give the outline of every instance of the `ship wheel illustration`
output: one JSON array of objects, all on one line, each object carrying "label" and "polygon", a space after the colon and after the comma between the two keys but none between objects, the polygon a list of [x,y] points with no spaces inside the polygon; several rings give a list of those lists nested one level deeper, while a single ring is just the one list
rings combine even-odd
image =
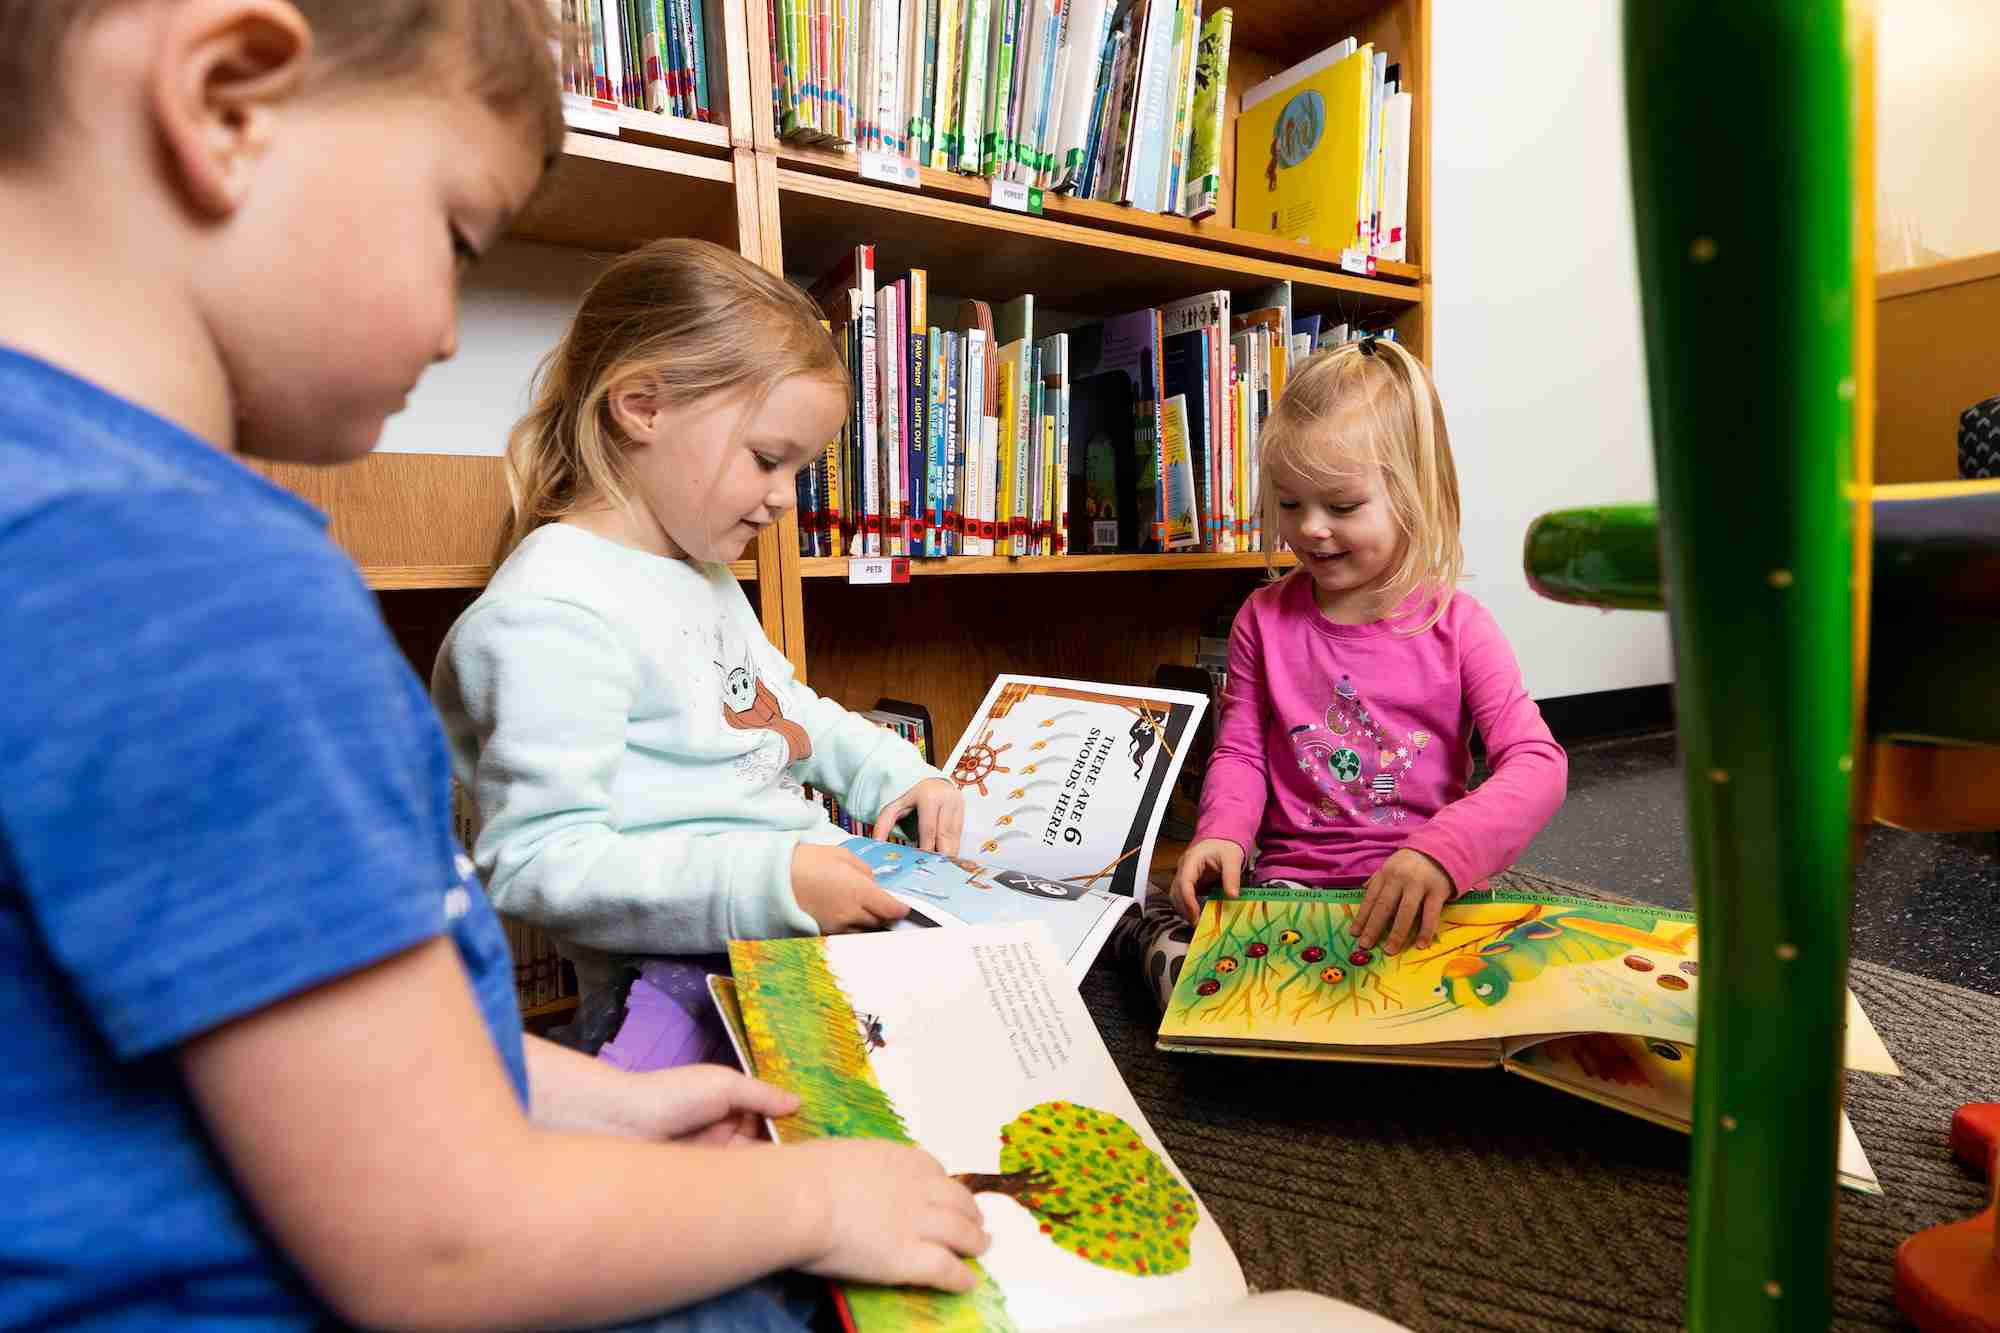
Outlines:
[{"label": "ship wheel illustration", "polygon": [[975,788],[981,796],[989,795],[985,783],[987,778],[995,774],[1009,773],[1012,769],[999,763],[1000,756],[1012,747],[1011,742],[1002,744],[996,747],[992,745],[992,731],[990,725],[977,740],[966,746],[955,764],[951,774],[951,781],[962,790],[969,787]]}]

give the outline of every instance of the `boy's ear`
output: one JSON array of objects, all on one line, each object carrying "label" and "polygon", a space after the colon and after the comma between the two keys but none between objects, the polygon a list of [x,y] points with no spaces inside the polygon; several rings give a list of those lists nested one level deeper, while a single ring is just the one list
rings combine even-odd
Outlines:
[{"label": "boy's ear", "polygon": [[665,404],[658,383],[648,376],[639,375],[627,379],[615,386],[608,396],[612,420],[630,440],[640,440],[650,435]]},{"label": "boy's ear", "polygon": [[188,202],[206,216],[227,217],[241,204],[251,177],[275,134],[279,104],[300,88],[311,56],[311,26],[288,0],[186,0],[171,7],[149,90],[151,107],[162,145]]}]

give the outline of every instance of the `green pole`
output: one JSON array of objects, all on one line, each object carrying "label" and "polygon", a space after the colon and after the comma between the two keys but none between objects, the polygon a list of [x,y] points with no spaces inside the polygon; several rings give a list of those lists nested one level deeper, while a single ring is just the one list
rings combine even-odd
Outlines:
[{"label": "green pole", "polygon": [[1841,0],[1627,0],[1624,37],[1631,161],[1666,586],[1674,633],[1680,735],[1702,943],[1687,1314],[1694,1333],[1825,1328],[1829,1322],[1849,888],[1850,776],[1853,762],[1852,517],[1852,280],[1849,77]]}]

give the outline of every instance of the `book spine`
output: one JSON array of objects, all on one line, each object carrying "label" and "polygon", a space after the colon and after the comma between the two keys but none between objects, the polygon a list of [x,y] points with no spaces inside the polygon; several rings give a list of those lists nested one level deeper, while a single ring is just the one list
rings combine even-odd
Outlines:
[{"label": "book spine", "polygon": [[935,170],[949,170],[953,166],[958,146],[957,111],[961,75],[960,52],[962,42],[963,0],[940,0],[937,40],[938,48],[932,131],[932,141],[929,165]]},{"label": "book spine", "polygon": [[960,522],[957,486],[959,471],[957,456],[961,444],[960,385],[960,359],[962,355],[962,341],[956,333],[947,331],[942,334],[943,403],[943,427],[939,461],[943,482],[938,493],[943,533],[941,555],[959,554]]},{"label": "book spine", "polygon": [[1056,441],[1057,514],[1053,553],[1059,555],[1067,554],[1071,516],[1070,480],[1071,462],[1071,388],[1067,379],[1067,368],[1065,362],[1065,378],[1057,394]]},{"label": "book spine", "polygon": [[1033,482],[1037,479],[1040,435],[1037,418],[1040,389],[1038,370],[1039,350],[1032,343],[1022,346],[1018,401],[1016,405],[1016,470],[1011,528],[1013,554],[1020,556],[1029,553],[1030,519],[1035,513],[1036,493]]},{"label": "book spine", "polygon": [[1190,67],[1193,51],[1193,28],[1198,19],[1198,0],[1182,0],[1176,5],[1173,47],[1173,67],[1165,113],[1166,139],[1157,210],[1169,213],[1178,212],[1180,201],[1180,183],[1185,154],[1186,98],[1191,86]]},{"label": "book spine", "polygon": [[967,366],[961,390],[965,419],[966,463],[961,506],[967,532],[966,553],[977,555],[990,554],[982,530],[984,515],[985,479],[989,474],[986,426],[988,406],[985,402],[985,364],[989,350],[983,330],[967,331]]},{"label": "book spine", "polygon": [[931,427],[930,404],[930,337],[926,317],[922,270],[912,271],[907,348],[909,370],[907,428],[908,441],[905,489],[909,519],[908,552],[912,555],[925,555],[929,537],[927,501],[927,458]]},{"label": "book spine", "polygon": [[691,61],[695,86],[694,94],[696,117],[704,123],[715,123],[717,119],[712,98],[708,64],[706,13],[699,0],[689,0],[691,15],[690,33],[692,40]]},{"label": "book spine", "polygon": [[923,0],[920,35],[923,55],[913,100],[914,112],[910,132],[910,156],[915,163],[928,164],[933,149],[934,123],[939,47],[939,24],[942,16],[940,0]]},{"label": "book spine", "polygon": [[1011,91],[1012,55],[1020,0],[994,0],[996,11],[993,17],[990,44],[987,60],[989,67],[985,118],[986,130],[979,143],[978,173],[992,177],[997,171],[1001,142],[1005,138],[1007,101]]},{"label": "book spine", "polygon": [[1198,52],[1195,98],[1186,185],[1183,194],[1183,210],[1191,220],[1215,213],[1221,190],[1221,147],[1227,108],[1226,90],[1234,10],[1225,6],[1213,13],[1203,26]]},{"label": "book spine", "polygon": [[928,330],[922,351],[925,369],[925,431],[922,453],[923,537],[922,554],[927,557],[942,556],[944,534],[943,487],[944,395],[943,330],[933,327]]},{"label": "book spine", "polygon": [[1107,34],[1101,54],[1097,84],[1092,100],[1089,122],[1081,157],[1070,185],[1071,193],[1080,198],[1090,198],[1099,174],[1106,128],[1106,110],[1114,98],[1119,53],[1122,48],[1122,32],[1113,30]]},{"label": "book spine", "polygon": [[954,168],[966,174],[978,174],[987,98],[989,59],[989,35],[992,0],[966,0],[969,14],[963,50],[964,92],[961,104],[960,153]]},{"label": "book spine", "polygon": [[863,542],[860,554],[874,556],[882,555],[881,489],[879,483],[880,443],[880,374],[877,362],[877,310],[864,287],[860,353],[863,388],[861,482],[861,523]]}]

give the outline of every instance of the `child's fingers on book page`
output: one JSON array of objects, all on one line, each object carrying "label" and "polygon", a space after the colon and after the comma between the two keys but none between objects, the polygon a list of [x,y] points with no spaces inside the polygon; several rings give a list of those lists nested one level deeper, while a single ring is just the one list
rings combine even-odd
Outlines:
[{"label": "child's fingers on book page", "polygon": [[1428,948],[1434,941],[1440,924],[1442,907],[1447,895],[1443,893],[1427,893],[1424,899],[1420,929],[1418,933],[1417,942],[1419,947]]},{"label": "child's fingers on book page", "polygon": [[942,811],[936,850],[948,856],[959,855],[964,823],[964,799],[960,794],[957,799],[946,803]]},{"label": "child's fingers on book page", "polygon": [[1423,906],[1423,892],[1415,885],[1404,880],[1394,891],[1396,898],[1393,921],[1386,944],[1386,952],[1392,955],[1398,954],[1410,942],[1418,916]]}]

